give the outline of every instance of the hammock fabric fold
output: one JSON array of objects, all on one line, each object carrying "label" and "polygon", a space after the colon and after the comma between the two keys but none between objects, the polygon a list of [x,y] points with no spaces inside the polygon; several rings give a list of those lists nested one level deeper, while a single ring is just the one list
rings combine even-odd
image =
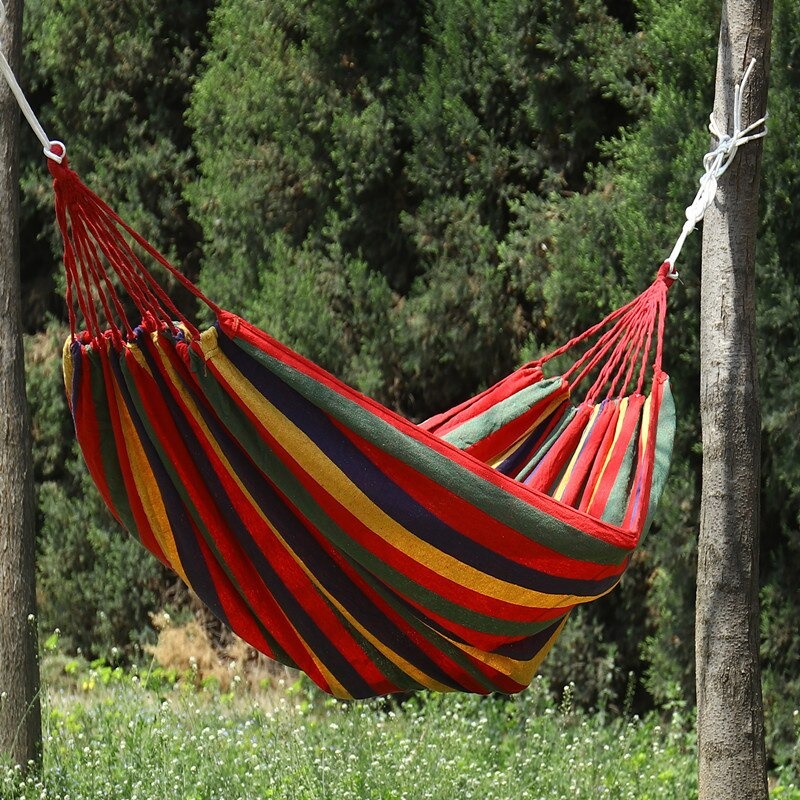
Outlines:
[{"label": "hammock fabric fold", "polygon": [[[85,186],[66,164],[52,162],[58,221],[64,238],[71,334],[64,351],[65,382],[76,433],[89,470],[115,519],[182,578],[226,625],[267,656],[302,670],[319,686],[338,697],[365,697],[418,688],[486,693],[519,691],[527,685],[575,606],[606,594],[617,584],[653,515],[666,478],[676,421],[668,379],[661,367],[669,265],[640,296],[546,358],[529,364],[460,406],[417,426],[366,397],[240,318],[215,306]],[[201,333],[175,305],[144,264],[163,268],[213,310],[216,323]],[[545,376],[547,361],[577,351],[573,365],[560,376]],[[122,295],[134,302],[139,325],[130,323]],[[87,328],[78,333],[77,313]]]}]

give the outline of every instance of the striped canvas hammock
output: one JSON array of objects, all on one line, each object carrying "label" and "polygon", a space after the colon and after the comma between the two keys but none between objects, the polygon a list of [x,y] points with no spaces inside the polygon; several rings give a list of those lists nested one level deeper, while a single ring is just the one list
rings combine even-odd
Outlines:
[{"label": "striped canvas hammock", "polygon": [[[323,689],[341,697],[364,697],[418,688],[483,692],[516,692],[527,685],[575,606],[606,594],[618,583],[653,515],[666,479],[675,427],[674,407],[662,358],[667,289],[675,279],[674,265],[686,238],[714,200],[718,180],[745,142],[767,135],[762,118],[742,128],[742,94],[755,62],[751,62],[735,92],[733,135],[709,125],[720,144],[704,157],[705,172],[677,243],[650,288],[583,334],[452,410],[417,426],[370,400],[234,314],[219,309],[85,186],[67,164],[63,143],[50,140],[25,97],[2,52],[0,70],[42,146],[54,179],[57,218],[63,237],[71,333],[64,350],[64,378],[77,437],[91,474],[113,515],[166,565],[175,571],[229,628],[268,656],[304,671]],[[175,305],[140,259],[162,267],[211,309],[217,321],[202,334]],[[546,363],[575,350],[579,353],[564,374],[545,377]],[[116,287],[123,288],[142,322],[134,328]],[[87,326],[78,335],[76,304]]]},{"label": "striped canvas hammock", "polygon": [[[617,584],[652,517],[667,475],[675,426],[674,407],[662,360],[666,292],[673,279],[667,262],[643,294],[546,358],[527,364],[488,390],[418,426],[356,391],[242,319],[215,306],[81,182],[64,161],[50,160],[64,252],[72,333],[64,349],[64,376],[77,437],[90,472],[115,519],[182,578],[226,625],[267,656],[305,671],[317,685],[339,697],[364,697],[412,689],[516,692],[527,685],[575,606],[605,595]],[[144,262],[162,267],[214,311],[215,324],[201,333],[164,292]],[[546,376],[547,361],[578,352],[566,373]],[[119,290],[133,302],[140,325],[132,324]],[[87,325],[79,335],[75,306]]]}]

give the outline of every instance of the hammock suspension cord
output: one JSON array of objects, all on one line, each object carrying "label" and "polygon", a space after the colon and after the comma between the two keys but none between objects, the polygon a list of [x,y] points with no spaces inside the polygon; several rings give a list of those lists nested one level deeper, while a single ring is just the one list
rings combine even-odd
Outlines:
[{"label": "hammock suspension cord", "polygon": [[[730,135],[722,131],[713,113],[710,115],[709,130],[718,140],[718,144],[703,157],[704,174],[700,178],[698,191],[693,201],[685,210],[686,222],[677,241],[667,260],[671,267],[669,277],[677,280],[678,274],[675,270],[675,264],[687,237],[701,220],[714,201],[718,185],[718,180],[725,172],[733,161],[740,146],[750,141],[765,137],[768,133],[765,116],[742,128],[742,102],[745,89],[757,59],[752,59],[745,72],[741,82],[736,85],[734,95],[733,123],[734,129]],[[759,128],[763,129],[754,133]]]},{"label": "hammock suspension cord", "polygon": [[[42,145],[44,154],[47,158],[60,164],[63,160],[66,149],[63,143],[49,138],[28,101],[3,53],[0,51],[0,69],[24,116]],[[6,22],[6,12],[4,3],[0,0],[0,26]],[[60,152],[53,148],[54,144],[62,146]]]}]

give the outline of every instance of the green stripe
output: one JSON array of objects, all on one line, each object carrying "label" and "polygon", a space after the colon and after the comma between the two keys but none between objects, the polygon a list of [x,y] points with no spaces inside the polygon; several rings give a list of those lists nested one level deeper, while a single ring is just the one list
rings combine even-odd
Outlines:
[{"label": "green stripe", "polygon": [[486,438],[515,420],[539,402],[558,391],[564,383],[560,377],[540,381],[519,391],[504,400],[497,403],[478,416],[466,422],[442,436],[444,440],[463,450]]},{"label": "green stripe", "polygon": [[676,411],[669,379],[664,382],[662,401],[658,417],[654,466],[647,517],[643,529],[640,544],[649,529],[658,504],[664,489],[668,475],[676,427]]},{"label": "green stripe", "polygon": [[551,516],[458,464],[407,435],[343,395],[236,337],[235,342],[240,348],[315,405],[363,438],[402,461],[498,521],[537,543],[571,558],[601,565],[620,565],[631,551],[605,542]]},{"label": "green stripe", "polygon": [[[572,420],[577,412],[577,408],[569,404],[563,412],[562,418],[545,441],[537,450],[533,455],[524,468],[516,477],[516,481],[524,481],[541,461]],[[556,413],[564,407],[560,405],[554,413]]]},{"label": "green stripe", "polygon": [[[123,447],[117,447],[109,406],[110,397],[113,387],[106,384],[99,355],[90,347],[84,347],[82,351],[88,355],[81,368],[81,375],[90,382],[93,412],[96,419],[99,437],[100,454],[106,483],[109,489],[112,504],[123,525],[131,535],[141,543],[141,536],[132,510],[121,467],[121,460],[124,451]],[[79,374],[76,369],[73,374]]]},{"label": "green stripe", "polygon": [[639,436],[643,404],[639,411],[640,418],[634,427],[620,467],[617,473],[602,515],[602,519],[610,524],[619,525],[623,523],[631,497],[632,487],[632,481],[636,472],[635,456],[639,449]]},{"label": "green stripe", "polygon": [[401,595],[412,599],[417,603],[454,622],[477,631],[518,637],[534,633],[544,626],[540,623],[532,623],[505,621],[463,607],[422,586],[403,573],[391,567],[367,548],[355,541],[336,523],[329,517],[299,480],[267,444],[249,421],[246,415],[209,371],[202,369],[202,358],[192,353],[194,366],[199,367],[196,375],[209,401],[228,429],[257,466],[311,523],[341,552],[346,554]]}]

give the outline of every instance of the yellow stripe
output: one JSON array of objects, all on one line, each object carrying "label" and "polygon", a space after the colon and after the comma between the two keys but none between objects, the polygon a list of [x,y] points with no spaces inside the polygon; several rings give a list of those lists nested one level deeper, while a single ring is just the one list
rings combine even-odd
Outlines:
[{"label": "yellow stripe", "polygon": [[[165,370],[170,377],[171,384],[178,393],[197,424],[203,432],[208,443],[222,462],[226,471],[244,493],[251,506],[258,511],[260,515],[277,536],[277,532],[263,515],[260,509],[241,482],[202,418],[192,397],[185,389],[183,382],[168,359],[162,358],[161,351],[157,342],[155,350]],[[333,694],[338,697],[344,699],[352,697],[342,685],[320,660],[313,650],[284,613],[284,617],[306,651],[328,683]],[[138,361],[144,357],[137,348],[131,347],[135,352]],[[281,539],[288,552],[294,557],[292,552]],[[265,585],[265,591],[270,592]]]},{"label": "yellow stripe", "polygon": [[66,395],[68,404],[71,409],[72,399],[72,393],[73,373],[74,369],[71,354],[72,336],[70,335],[66,340],[62,352],[62,370],[64,381]]},{"label": "yellow stripe", "polygon": [[477,660],[489,666],[523,686],[528,686],[563,629],[569,615],[567,614],[549,639],[531,660],[520,661],[493,653],[484,651],[450,639],[452,644]]},{"label": "yellow stripe", "polygon": [[[115,381],[113,385],[125,443],[126,454],[130,465],[137,492],[155,538],[170,565],[186,584],[190,585],[180,559],[160,489],[155,479],[137,431]],[[128,350],[134,357],[139,365],[150,374],[147,366],[137,348],[129,346]]]},{"label": "yellow stripe", "polygon": [[204,354],[208,360],[213,360],[220,374],[241,401],[309,476],[339,503],[362,522],[372,533],[418,562],[457,584],[467,586],[472,590],[486,597],[523,607],[540,608],[554,608],[574,605],[595,598],[582,596],[546,594],[510,583],[486,574],[464,563],[415,536],[372,502],[306,434],[298,428],[265,398],[234,366],[216,346],[216,329],[205,332],[202,338]]},{"label": "yellow stripe", "polygon": [[606,454],[602,467],[597,476],[596,482],[593,488],[590,500],[586,508],[590,508],[594,500],[595,495],[601,483],[619,437],[623,426],[629,402],[629,397],[627,396],[620,401],[619,411],[613,441]]},{"label": "yellow stripe", "polygon": [[652,394],[647,397],[643,406],[642,417],[642,422],[639,437],[640,453],[642,456],[646,453],[650,432],[652,425],[652,416],[650,412],[652,404]]},{"label": "yellow stripe", "polygon": [[601,405],[597,404],[594,408],[583,432],[578,446],[575,450],[568,465],[567,469],[556,491],[553,495],[554,499],[560,501],[566,489],[586,440],[590,433],[593,425],[601,409]]}]

